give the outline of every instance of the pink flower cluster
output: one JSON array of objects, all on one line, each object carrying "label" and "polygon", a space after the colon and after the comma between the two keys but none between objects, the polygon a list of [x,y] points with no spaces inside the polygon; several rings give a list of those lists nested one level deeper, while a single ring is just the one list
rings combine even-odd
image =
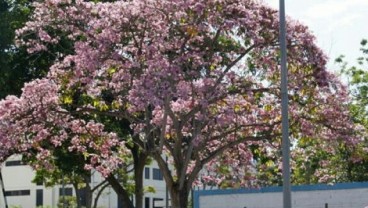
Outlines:
[{"label": "pink flower cluster", "polygon": [[[37,164],[31,164],[37,167],[42,166],[49,169],[53,168],[52,163],[53,158],[52,149],[57,148],[64,144],[69,144],[69,152],[78,152],[86,156],[86,163],[99,170],[106,176],[118,167],[123,161],[120,156],[130,154],[125,148],[124,142],[120,141],[116,134],[105,132],[102,124],[91,121],[87,122],[76,118],[70,115],[68,111],[62,108],[59,101],[59,87],[52,80],[46,79],[41,79],[25,84],[21,98],[10,96],[0,102],[0,120],[1,126],[0,130],[1,156],[1,160],[14,153],[26,154],[28,156],[35,156],[37,159]],[[112,149],[116,149],[113,153]]]}]

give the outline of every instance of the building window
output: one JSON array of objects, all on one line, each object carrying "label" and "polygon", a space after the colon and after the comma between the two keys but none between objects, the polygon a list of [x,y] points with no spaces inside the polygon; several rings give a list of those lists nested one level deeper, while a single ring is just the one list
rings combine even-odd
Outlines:
[{"label": "building window", "polygon": [[12,161],[6,161],[5,166],[19,166],[26,165],[22,162],[24,161],[19,160],[16,160]]},{"label": "building window", "polygon": [[163,176],[161,170],[156,168],[153,168],[153,179],[156,180],[163,180]]},{"label": "building window", "polygon": [[153,203],[152,201],[153,205],[153,208],[163,208],[164,206],[164,199],[162,198],[153,198]]},{"label": "building window", "polygon": [[75,191],[78,192],[79,197],[78,201],[79,200],[80,205],[85,207],[87,204],[87,188],[82,188]]},{"label": "building window", "polygon": [[150,198],[149,197],[145,197],[145,208],[150,208]]},{"label": "building window", "polygon": [[41,189],[37,189],[36,192],[36,204],[37,208],[39,206],[43,206],[43,190]]},{"label": "building window", "polygon": [[149,167],[145,167],[145,179],[150,179],[150,168]]},{"label": "building window", "polygon": [[71,188],[59,188],[59,196],[63,196],[65,192],[65,196],[73,196],[73,189]]},{"label": "building window", "polygon": [[21,196],[30,195],[30,190],[15,190],[11,191],[5,191],[5,196]]}]

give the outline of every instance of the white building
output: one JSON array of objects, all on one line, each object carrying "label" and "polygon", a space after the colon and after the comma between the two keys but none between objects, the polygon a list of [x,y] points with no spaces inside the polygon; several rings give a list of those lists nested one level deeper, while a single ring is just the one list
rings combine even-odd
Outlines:
[{"label": "white building", "polygon": [[[7,203],[9,207],[14,206],[18,206],[24,208],[31,208],[41,206],[53,208],[56,208],[59,200],[59,196],[66,195],[70,195],[75,196],[75,191],[71,184],[55,186],[51,188],[47,188],[41,184],[36,184],[31,182],[35,175],[35,173],[30,166],[22,164],[21,157],[19,156],[12,156],[2,164],[1,169]],[[144,208],[154,208],[165,207],[166,201],[166,185],[163,179],[162,175],[155,162],[150,165],[145,167],[144,176],[144,186],[151,186],[155,188],[155,193],[145,193],[144,198]],[[114,191],[111,187],[107,187],[99,199],[98,208],[122,208],[118,203],[118,198]],[[101,182],[102,178],[100,174],[97,173],[92,175],[91,182],[92,187]],[[5,203],[2,190],[1,192],[0,197],[0,207],[5,207]]]}]

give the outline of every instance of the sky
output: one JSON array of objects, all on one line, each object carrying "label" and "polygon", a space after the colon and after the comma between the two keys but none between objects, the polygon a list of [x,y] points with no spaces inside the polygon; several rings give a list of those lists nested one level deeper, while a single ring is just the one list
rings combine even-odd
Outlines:
[{"label": "sky", "polygon": [[[312,32],[317,38],[317,45],[322,48],[325,53],[329,58],[328,67],[331,70],[338,70],[338,66],[334,64],[334,59],[343,54],[346,56],[346,61],[354,65],[357,57],[361,55],[359,50],[360,46],[360,42],[363,38],[368,39],[368,0],[285,0],[286,10],[286,15],[301,22],[309,27]],[[278,9],[279,5],[279,0],[262,0],[267,4],[274,8]]]}]

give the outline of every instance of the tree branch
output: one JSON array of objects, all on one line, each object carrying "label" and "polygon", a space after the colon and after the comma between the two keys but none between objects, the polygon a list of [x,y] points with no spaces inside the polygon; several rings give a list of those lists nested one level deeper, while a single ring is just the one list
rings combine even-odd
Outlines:
[{"label": "tree branch", "polygon": [[91,192],[93,192],[105,184],[109,182],[106,180],[104,180],[97,185],[91,189]]},{"label": "tree branch", "polygon": [[271,135],[259,136],[252,136],[242,137],[239,139],[228,143],[219,148],[212,152],[206,157],[200,161],[201,164],[205,164],[219,155],[223,153],[226,149],[231,148],[231,147],[246,141],[254,141],[267,140],[271,140],[271,139],[281,135],[282,134],[272,134],[274,135],[269,134]]}]

